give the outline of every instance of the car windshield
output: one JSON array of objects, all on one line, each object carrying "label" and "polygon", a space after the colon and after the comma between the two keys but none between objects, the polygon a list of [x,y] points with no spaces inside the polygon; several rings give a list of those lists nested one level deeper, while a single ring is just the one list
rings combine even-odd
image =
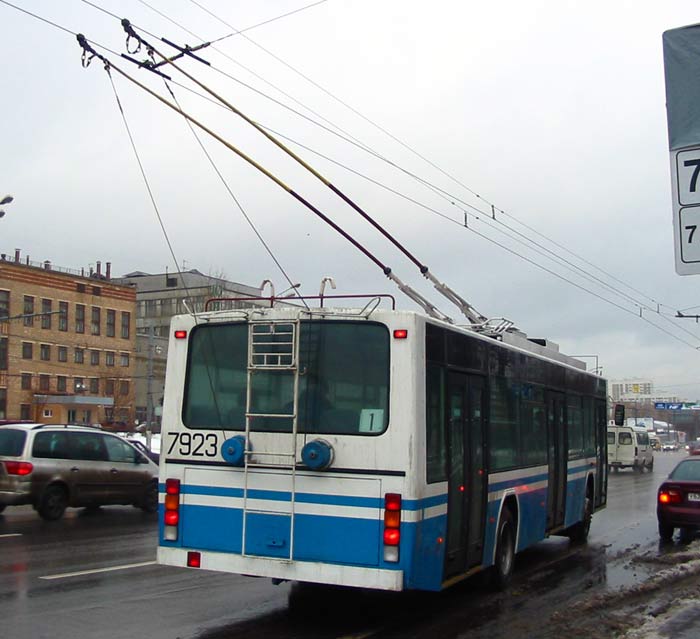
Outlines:
[{"label": "car windshield", "polygon": [[0,456],[20,456],[22,452],[26,438],[26,432],[15,429],[0,429]]},{"label": "car windshield", "polygon": [[700,463],[689,460],[685,460],[680,463],[673,471],[670,476],[671,479],[678,480],[700,481]]}]

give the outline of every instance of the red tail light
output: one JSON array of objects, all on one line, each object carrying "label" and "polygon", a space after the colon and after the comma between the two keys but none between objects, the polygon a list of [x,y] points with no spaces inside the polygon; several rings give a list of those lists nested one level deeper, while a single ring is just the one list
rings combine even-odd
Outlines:
[{"label": "red tail light", "polygon": [[677,504],[682,502],[682,496],[679,490],[667,489],[669,490],[662,490],[659,492],[658,499],[660,503],[665,504]]},{"label": "red tail light", "polygon": [[384,560],[388,562],[399,562],[399,548],[401,535],[400,530],[402,498],[400,494],[392,493],[385,493],[383,542],[384,546]]},{"label": "red tail light", "polygon": [[9,461],[5,461],[4,464],[5,465],[7,474],[11,475],[26,476],[30,474],[33,470],[33,465],[29,462]]},{"label": "red tail light", "polygon": [[180,498],[180,479],[167,478],[166,481],[165,490],[166,494],[164,506],[163,522],[164,524],[164,538],[168,541],[177,541],[178,537],[179,512]]},{"label": "red tail light", "polygon": [[174,337],[177,339],[185,339],[187,336],[187,331],[185,330],[178,330],[174,331]]},{"label": "red tail light", "polygon": [[401,495],[393,493],[387,493],[385,496],[385,510],[394,511],[401,511]]},{"label": "red tail light", "polygon": [[201,553],[194,551],[189,551],[187,554],[187,566],[193,568],[200,568],[201,564]]}]

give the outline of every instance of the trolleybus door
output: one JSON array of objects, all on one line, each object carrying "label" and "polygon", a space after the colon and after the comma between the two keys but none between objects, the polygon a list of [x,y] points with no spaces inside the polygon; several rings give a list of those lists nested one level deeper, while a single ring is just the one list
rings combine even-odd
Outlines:
[{"label": "trolleybus door", "polygon": [[449,463],[447,549],[445,564],[445,577],[462,573],[472,566],[480,564],[482,560],[487,482],[485,469],[484,442],[484,384],[482,378],[452,372],[448,373],[447,398],[448,459]]},{"label": "trolleybus door", "polygon": [[563,394],[551,392],[547,397],[548,453],[548,487],[547,510],[547,528],[551,529],[564,524],[567,471],[567,452],[565,422],[565,398]]},{"label": "trolleybus door", "polygon": [[607,416],[606,405],[604,401],[596,401],[595,407],[594,418],[596,457],[595,507],[598,507],[606,503],[607,485]]}]

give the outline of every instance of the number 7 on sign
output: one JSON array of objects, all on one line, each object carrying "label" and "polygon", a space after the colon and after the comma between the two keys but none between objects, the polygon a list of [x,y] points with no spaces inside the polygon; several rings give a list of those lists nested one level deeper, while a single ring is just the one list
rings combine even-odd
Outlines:
[{"label": "number 7 on sign", "polygon": [[683,163],[686,168],[692,166],[696,168],[694,168],[690,182],[690,186],[689,191],[694,194],[696,191],[698,176],[700,172],[700,159],[694,159],[692,160],[685,160]]}]

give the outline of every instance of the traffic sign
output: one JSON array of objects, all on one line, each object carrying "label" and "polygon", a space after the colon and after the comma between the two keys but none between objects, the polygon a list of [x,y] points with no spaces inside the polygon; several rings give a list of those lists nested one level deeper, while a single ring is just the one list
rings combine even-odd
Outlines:
[{"label": "traffic sign", "polygon": [[700,273],[700,146],[692,149],[684,149],[671,152],[673,205],[674,241],[677,273],[681,275],[696,274]]},{"label": "traffic sign", "polygon": [[663,35],[664,65],[666,80],[667,116],[672,182],[675,267],[679,275],[700,274],[700,85],[697,81],[700,70],[700,25],[696,24],[666,31]]}]

